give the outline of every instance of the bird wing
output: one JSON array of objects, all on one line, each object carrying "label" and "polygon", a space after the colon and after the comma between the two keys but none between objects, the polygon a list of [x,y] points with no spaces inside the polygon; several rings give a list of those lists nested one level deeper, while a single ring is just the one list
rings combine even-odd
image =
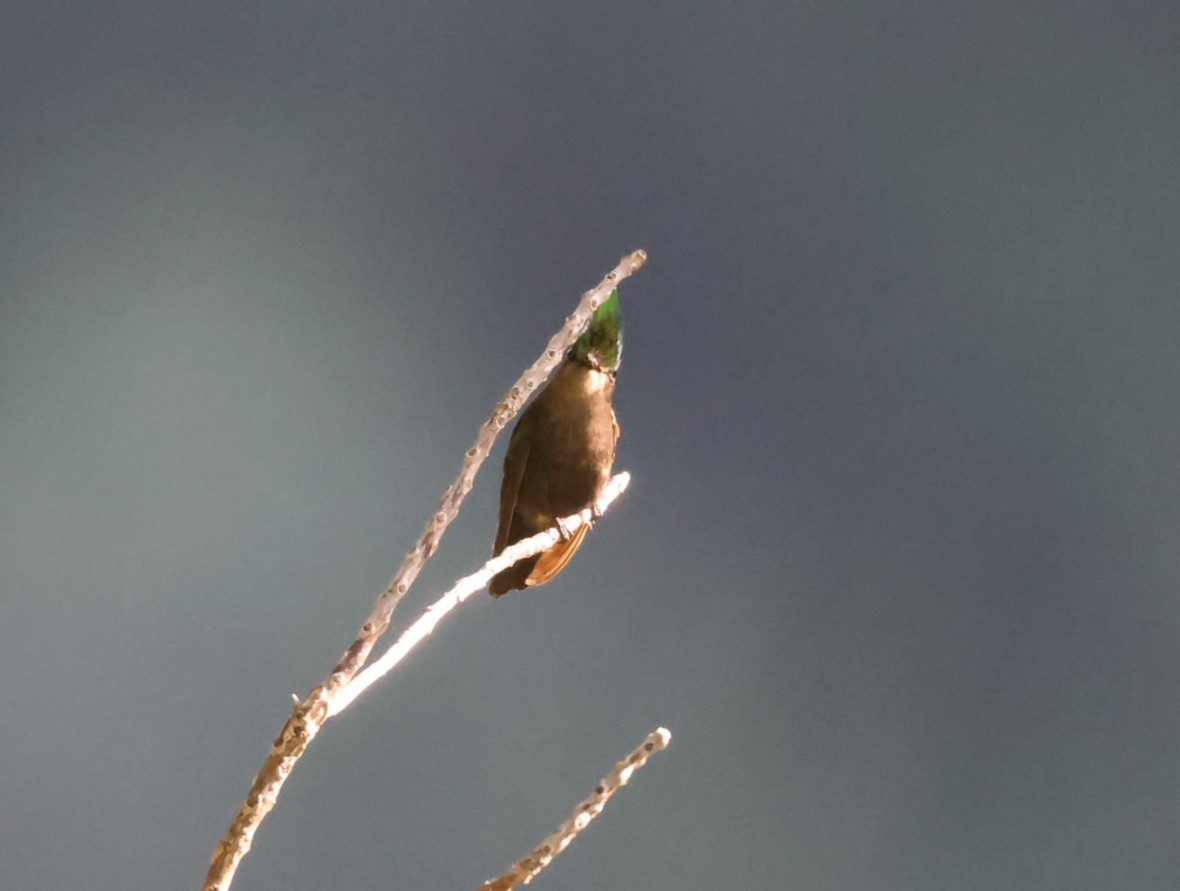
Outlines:
[{"label": "bird wing", "polygon": [[520,486],[528,461],[530,447],[526,437],[517,435],[518,431],[514,431],[505,461],[504,478],[502,482],[498,529],[494,544],[493,555],[498,555],[507,547]]}]

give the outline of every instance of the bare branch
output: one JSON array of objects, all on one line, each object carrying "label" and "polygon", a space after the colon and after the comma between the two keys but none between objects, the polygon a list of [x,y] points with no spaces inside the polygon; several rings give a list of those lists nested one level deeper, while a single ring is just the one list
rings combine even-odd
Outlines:
[{"label": "bare branch", "polygon": [[600,813],[611,796],[628,782],[634,772],[645,764],[649,756],[663,750],[671,740],[671,733],[665,728],[659,728],[648,736],[642,745],[615,766],[614,770],[598,784],[591,796],[581,803],[561,826],[535,849],[501,876],[480,886],[479,891],[508,891],[531,881]]},{"label": "bare branch", "polygon": [[[483,589],[495,574],[521,560],[549,549],[560,539],[559,525],[518,542],[487,562],[479,571],[461,579],[437,601],[429,606],[424,614],[402,633],[397,642],[356,676],[350,684],[340,690],[331,702],[328,717],[332,717],[344,710],[370,686],[390,671],[419,643],[430,634],[442,619],[472,594]],[[580,512],[558,521],[572,534],[583,525],[593,522],[595,516],[602,516],[614,500],[626,490],[631,476],[623,471],[610,480],[597,501]]]},{"label": "bare branch", "polygon": [[614,288],[646,262],[646,252],[639,250],[624,258],[596,287],[584,293],[578,305],[538,359],[510,389],[478,432],[476,442],[465,454],[458,478],[445,490],[437,510],[385,590],[379,595],[376,605],[326,679],[298,704],[273,743],[268,757],[225,835],[216,846],[201,891],[228,891],[237,868],[251,846],[254,834],[273,807],[284,783],[308,745],[331,714],[333,698],[350,683],[364,665],[376,641],[385,632],[396,607],[438,545],[474,483],[475,476],[489,454],[499,432],[513,419],[536,388],[543,384],[564,353],[586,327],[594,310],[606,299]]}]

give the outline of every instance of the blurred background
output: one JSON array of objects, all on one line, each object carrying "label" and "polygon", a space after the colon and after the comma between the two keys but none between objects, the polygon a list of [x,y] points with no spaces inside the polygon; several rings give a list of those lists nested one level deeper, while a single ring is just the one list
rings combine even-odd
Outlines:
[{"label": "blurred background", "polygon": [[[538,844],[622,755],[662,723],[674,739],[542,878],[546,889],[1173,889],[1180,869],[1180,557],[1179,8],[1145,2],[615,3],[7,2],[0,11],[0,763],[0,887],[25,889],[194,887],[297,694],[320,682],[419,533],[488,412],[578,301],[626,252],[644,247],[651,260],[623,289],[627,342],[616,402],[632,487],[554,584],[465,606],[391,677],[325,730],[299,766],[238,875],[235,889],[474,888]],[[399,628],[491,550],[503,442],[441,549],[397,615]]]}]

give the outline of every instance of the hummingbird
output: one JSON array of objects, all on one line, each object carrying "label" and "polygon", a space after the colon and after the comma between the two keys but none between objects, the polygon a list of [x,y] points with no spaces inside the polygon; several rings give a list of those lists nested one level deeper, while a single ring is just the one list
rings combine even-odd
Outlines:
[{"label": "hummingbird", "polygon": [[[620,430],[611,402],[622,351],[621,320],[617,289],[595,310],[588,328],[570,349],[548,383],[521,416],[512,432],[504,464],[498,527],[493,550],[494,557],[514,543],[553,527],[557,519],[580,511],[595,500],[610,477]],[[545,552],[520,561],[497,574],[488,585],[490,593],[497,598],[510,590],[542,585],[557,576],[583,543],[588,526],[584,525]]]}]

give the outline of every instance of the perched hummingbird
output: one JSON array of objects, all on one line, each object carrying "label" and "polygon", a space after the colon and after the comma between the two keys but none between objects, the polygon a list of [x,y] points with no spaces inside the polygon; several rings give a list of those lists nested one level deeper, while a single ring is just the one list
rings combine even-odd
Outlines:
[{"label": "perched hummingbird", "polygon": [[[620,429],[611,404],[622,347],[618,294],[616,290],[597,308],[585,333],[574,344],[549,381],[519,419],[513,431],[505,458],[498,526],[493,552],[496,556],[511,544],[555,526],[555,520],[578,512],[594,501],[610,478]],[[491,594],[498,597],[509,591],[544,584],[560,573],[583,542],[588,526],[582,526],[570,537],[537,556],[525,559],[494,576],[488,587]]]}]

